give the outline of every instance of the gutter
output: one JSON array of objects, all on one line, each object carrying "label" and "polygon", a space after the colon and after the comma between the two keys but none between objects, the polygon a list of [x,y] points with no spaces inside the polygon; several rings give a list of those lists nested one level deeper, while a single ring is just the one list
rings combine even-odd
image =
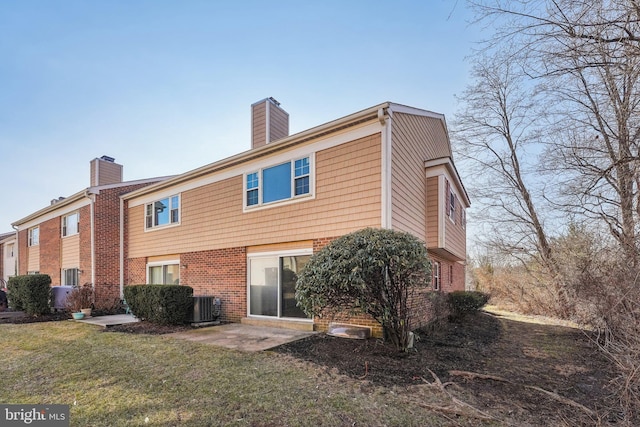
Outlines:
[{"label": "gutter", "polygon": [[382,127],[381,136],[381,164],[381,227],[385,229],[392,229],[392,174],[392,136],[391,132],[392,120],[392,113],[390,109],[382,107],[378,109],[378,119]]},{"label": "gutter", "polygon": [[124,256],[125,258],[124,249],[124,200],[121,195],[120,197],[119,228],[119,249],[120,253],[119,266],[119,282],[120,298],[124,300]]},{"label": "gutter", "polygon": [[221,160],[184,173],[156,184],[152,185],[130,192],[123,196],[126,200],[157,191],[201,176],[237,165],[259,157],[265,156],[278,151],[283,150],[311,139],[339,130],[353,126],[363,122],[377,119],[380,108],[387,111],[391,104],[387,102],[350,115],[315,127],[287,137],[278,140],[266,145],[237,154]]}]

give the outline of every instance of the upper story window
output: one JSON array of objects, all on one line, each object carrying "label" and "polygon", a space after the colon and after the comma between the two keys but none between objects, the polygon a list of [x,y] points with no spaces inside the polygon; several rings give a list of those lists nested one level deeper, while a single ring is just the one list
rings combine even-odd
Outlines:
[{"label": "upper story window", "polygon": [[62,217],[62,237],[73,235],[78,233],[79,227],[79,215],[78,212]]},{"label": "upper story window", "polygon": [[39,245],[39,227],[35,227],[28,230],[28,246],[35,246]]},{"label": "upper story window", "polygon": [[14,244],[12,243],[7,245],[7,257],[12,258],[15,256],[14,249]]},{"label": "upper story window", "polygon": [[145,228],[148,229],[179,223],[180,211],[180,195],[174,195],[145,205]]},{"label": "upper story window", "polygon": [[447,216],[449,217],[451,221],[456,222],[456,209],[458,204],[457,199],[452,187],[447,179],[445,177],[445,198],[446,196],[445,204],[445,208]]},{"label": "upper story window", "polygon": [[245,203],[247,207],[258,206],[280,201],[292,199],[297,197],[306,196],[311,194],[311,185],[312,169],[310,156],[266,168],[245,175]]}]

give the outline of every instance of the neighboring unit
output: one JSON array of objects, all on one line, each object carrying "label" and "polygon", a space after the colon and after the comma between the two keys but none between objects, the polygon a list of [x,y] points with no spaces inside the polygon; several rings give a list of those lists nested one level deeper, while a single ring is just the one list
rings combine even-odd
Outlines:
[{"label": "neighboring unit", "polygon": [[[326,328],[326,319],[308,319],[296,305],[295,296],[296,277],[312,255],[335,238],[364,227],[380,227],[409,232],[425,242],[434,265],[433,288],[445,291],[464,290],[464,266],[466,254],[466,208],[471,204],[454,165],[444,115],[387,102],[294,135],[288,136],[288,115],[272,97],[252,105],[252,149],[237,155],[122,195],[124,210],[121,221],[127,237],[120,262],[125,285],[149,283],[193,286],[195,295],[209,295],[221,298],[222,321],[260,323],[321,329]],[[37,270],[45,273],[41,262],[49,256],[40,252],[39,258],[29,252],[21,253],[21,272]],[[21,227],[21,247],[30,248],[31,229],[39,223],[30,217],[16,224]],[[428,313],[421,313],[422,321],[428,320]]]},{"label": "neighboring unit", "polygon": [[0,288],[5,287],[10,277],[16,275],[17,271],[16,232],[11,232],[0,234],[0,255],[2,259],[0,262]]},{"label": "neighboring unit", "polygon": [[120,254],[122,242],[120,228],[120,195],[160,181],[167,178],[157,178],[126,182],[122,181],[123,166],[115,163],[113,158],[104,156],[90,161],[90,186],[70,196],[53,199],[50,205],[12,224],[17,231],[17,243],[14,247],[18,275],[45,273],[51,277],[53,286],[93,284],[97,304],[107,304],[121,298]]}]

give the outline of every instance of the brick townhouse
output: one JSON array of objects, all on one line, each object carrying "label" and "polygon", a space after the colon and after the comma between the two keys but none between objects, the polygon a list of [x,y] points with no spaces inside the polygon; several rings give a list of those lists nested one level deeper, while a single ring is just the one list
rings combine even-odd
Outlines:
[{"label": "brick townhouse", "polygon": [[139,189],[167,178],[156,178],[123,182],[123,166],[116,163],[113,158],[103,156],[90,161],[90,186],[70,196],[53,199],[49,205],[11,224],[18,231],[14,247],[18,275],[40,273],[51,276],[53,286],[93,284],[95,292],[96,305],[109,304],[121,297],[120,276],[120,254],[123,241],[120,226],[120,195]]},{"label": "brick townhouse", "polygon": [[[313,254],[335,238],[364,227],[380,227],[410,232],[423,241],[433,262],[433,290],[451,291],[464,289],[464,266],[466,255],[466,210],[470,202],[454,164],[445,119],[441,114],[389,102],[378,105],[289,136],[289,115],[272,97],[251,105],[252,140],[250,150],[122,195],[123,205],[122,225],[126,238],[120,261],[124,285],[148,283],[174,283],[191,286],[197,295],[213,295],[222,299],[222,320],[319,329],[326,327],[325,320],[307,318],[295,303],[295,277]],[[424,292],[415,302],[416,307],[427,307]],[[21,242],[27,242],[29,223],[22,232]],[[23,271],[31,264],[22,259]],[[429,314],[422,313],[421,320],[426,321]],[[357,319],[360,324],[371,320]]]}]

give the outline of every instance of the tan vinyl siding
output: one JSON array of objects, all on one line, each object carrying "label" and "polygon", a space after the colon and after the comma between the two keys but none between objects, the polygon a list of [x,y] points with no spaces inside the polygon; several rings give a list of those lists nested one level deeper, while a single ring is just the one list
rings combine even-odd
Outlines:
[{"label": "tan vinyl siding", "polygon": [[99,185],[104,185],[118,183],[122,182],[122,166],[118,164],[110,162],[102,161],[100,165],[99,176]]},{"label": "tan vinyl siding", "polygon": [[440,199],[438,196],[438,177],[427,177],[426,197],[427,203],[426,219],[427,247],[438,247],[438,229],[439,215],[441,203],[439,203]]},{"label": "tan vinyl siding", "polygon": [[61,254],[61,268],[79,268],[80,264],[80,238],[79,233],[75,235],[66,237],[62,239],[61,243],[62,247]]},{"label": "tan vinyl siding", "polygon": [[270,137],[269,142],[273,142],[285,137],[289,135],[289,125],[288,116],[286,112],[273,104],[269,105],[270,127]]},{"label": "tan vinyl siding", "polygon": [[244,191],[242,175],[184,192],[181,196],[181,222],[179,226],[144,232],[144,205],[129,209],[129,257],[134,258],[146,256],[290,242],[337,236],[365,227],[379,227],[381,223],[381,146],[380,133],[318,152],[315,157],[316,185],[315,197],[294,203],[253,210],[243,214]]},{"label": "tan vinyl siding", "polygon": [[35,245],[37,246],[32,246],[28,248],[27,272],[40,271],[40,245]]},{"label": "tan vinyl siding", "polygon": [[392,228],[399,230],[409,232],[426,241],[426,179],[424,171],[424,161],[432,159],[451,155],[446,131],[441,120],[434,118],[398,113],[393,115],[392,138]]},{"label": "tan vinyl siding", "polygon": [[458,210],[460,207],[458,206],[456,210],[456,220],[455,224],[448,216],[444,221],[445,225],[445,249],[463,260],[466,256],[466,233],[460,223]]},{"label": "tan vinyl siding", "polygon": [[254,104],[252,107],[252,147],[254,148],[266,144],[266,101],[258,104]]}]

